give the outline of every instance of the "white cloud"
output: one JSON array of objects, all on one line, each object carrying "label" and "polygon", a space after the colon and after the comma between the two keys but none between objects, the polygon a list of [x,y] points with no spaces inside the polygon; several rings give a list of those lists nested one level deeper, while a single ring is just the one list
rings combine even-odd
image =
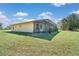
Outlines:
[{"label": "white cloud", "polygon": [[20,20],[16,20],[12,21],[12,24],[23,23],[23,22],[34,21],[36,19],[24,19]]},{"label": "white cloud", "polygon": [[40,16],[52,15],[52,13],[50,12],[44,12],[39,15]]},{"label": "white cloud", "polygon": [[8,17],[6,16],[1,14],[0,16],[0,20],[6,19]]},{"label": "white cloud", "polygon": [[57,23],[63,19],[61,18],[59,18],[55,20],[55,23]]},{"label": "white cloud", "polygon": [[12,23],[10,19],[5,19],[2,24],[4,25],[2,25],[4,29],[6,27],[8,26]]},{"label": "white cloud", "polygon": [[17,12],[14,16],[28,16],[28,13],[21,12]]},{"label": "white cloud", "polygon": [[19,17],[21,18],[17,18],[17,20],[23,20],[23,18]]},{"label": "white cloud", "polygon": [[79,14],[79,10],[74,11],[70,12],[70,15],[72,13]]},{"label": "white cloud", "polygon": [[7,19],[7,16],[3,14],[4,13],[0,11],[0,22],[2,22]]},{"label": "white cloud", "polygon": [[23,22],[34,21],[36,19],[23,19],[22,23]]},{"label": "white cloud", "polygon": [[57,7],[65,6],[67,3],[53,3],[50,5],[53,5]]},{"label": "white cloud", "polygon": [[3,28],[4,28],[10,24],[11,22],[10,18],[9,20],[8,18],[3,11],[0,11],[0,23],[2,23]]},{"label": "white cloud", "polygon": [[52,19],[53,17],[53,16],[52,12],[44,12],[38,15],[38,19]]},{"label": "white cloud", "polygon": [[0,14],[3,14],[2,10],[1,12],[0,10]]}]

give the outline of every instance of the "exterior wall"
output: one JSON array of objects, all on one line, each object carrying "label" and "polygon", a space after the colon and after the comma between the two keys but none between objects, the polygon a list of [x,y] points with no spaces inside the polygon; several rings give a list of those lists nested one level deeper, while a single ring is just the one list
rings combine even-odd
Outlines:
[{"label": "exterior wall", "polygon": [[[45,32],[45,23],[42,21],[38,21],[34,22],[34,32]],[[38,27],[37,29],[37,25],[38,23]]]},{"label": "exterior wall", "polygon": [[[47,32],[51,29],[53,31],[55,31],[56,27],[56,24],[52,22],[51,24],[51,21],[42,20],[40,21],[35,21],[34,24],[34,32]],[[35,25],[39,24],[38,29],[36,28],[37,26]],[[40,28],[40,25],[42,25],[42,28]]]},{"label": "exterior wall", "polygon": [[[57,27],[56,24],[52,22],[49,20],[38,20],[36,21],[32,21],[24,23],[16,24],[11,26],[11,30],[14,31],[27,32],[48,32],[50,30],[48,29],[52,29],[54,32]],[[35,25],[39,24],[39,26],[38,27]],[[41,28],[41,26],[42,26],[42,27]]]},{"label": "exterior wall", "polygon": [[18,24],[11,26],[11,30],[14,31],[27,32],[33,32],[33,22],[28,22],[26,23]]},{"label": "exterior wall", "polygon": [[[34,32],[44,32],[45,30],[44,31],[45,26],[43,22],[35,22],[34,25]],[[38,29],[36,28],[37,26],[38,23]]]}]

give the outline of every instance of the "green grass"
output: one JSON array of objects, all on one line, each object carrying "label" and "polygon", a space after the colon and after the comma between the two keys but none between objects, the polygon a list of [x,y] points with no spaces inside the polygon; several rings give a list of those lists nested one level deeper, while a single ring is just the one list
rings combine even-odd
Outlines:
[{"label": "green grass", "polygon": [[[64,31],[62,31],[58,33],[55,35],[43,34],[39,36],[33,36],[25,34],[20,33],[22,34],[20,35],[19,36],[20,32],[19,34],[15,33],[10,33],[4,30],[0,30],[0,55],[79,55],[79,32]],[[46,40],[50,38],[52,40]]]}]

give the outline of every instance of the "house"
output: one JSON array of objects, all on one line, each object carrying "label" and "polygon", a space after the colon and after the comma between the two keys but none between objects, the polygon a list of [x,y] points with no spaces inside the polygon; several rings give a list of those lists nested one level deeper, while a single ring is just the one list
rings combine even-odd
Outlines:
[{"label": "house", "polygon": [[35,33],[42,32],[48,32],[51,28],[52,31],[56,31],[57,29],[57,27],[55,23],[48,19],[44,19],[40,20],[34,20],[21,23],[19,23],[11,25],[11,30],[14,31],[27,32]]}]

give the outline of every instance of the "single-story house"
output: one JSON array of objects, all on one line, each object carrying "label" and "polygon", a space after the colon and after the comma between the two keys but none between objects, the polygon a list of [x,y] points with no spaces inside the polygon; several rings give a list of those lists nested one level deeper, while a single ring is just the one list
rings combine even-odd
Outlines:
[{"label": "single-story house", "polygon": [[14,24],[10,26],[11,30],[14,31],[27,32],[35,33],[42,32],[48,32],[50,29],[54,31],[57,30],[57,27],[55,23],[48,19],[42,19],[40,20],[34,20],[20,23]]}]

